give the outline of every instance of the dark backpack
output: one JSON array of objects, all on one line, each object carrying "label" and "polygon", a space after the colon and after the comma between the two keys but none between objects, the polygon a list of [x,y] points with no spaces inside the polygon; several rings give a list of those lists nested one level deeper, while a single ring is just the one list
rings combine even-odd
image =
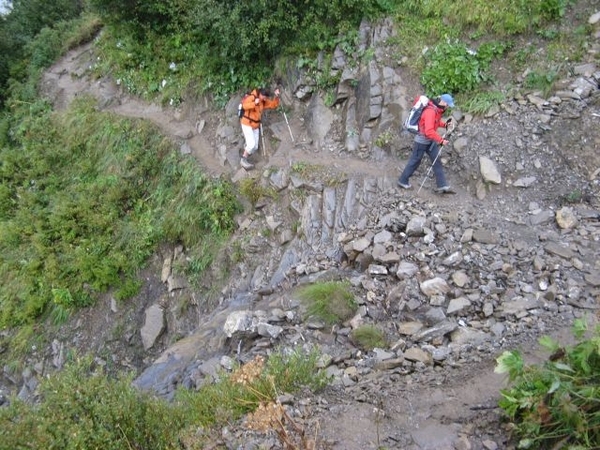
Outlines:
[{"label": "dark backpack", "polygon": [[241,101],[238,106],[238,116],[240,119],[244,117],[245,111],[242,106],[243,102],[250,94],[252,93],[248,92],[244,94]]},{"label": "dark backpack", "polygon": [[424,95],[420,95],[417,99],[410,111],[408,116],[404,122],[403,127],[406,130],[411,133],[416,134],[419,132],[418,125],[423,111],[429,102],[429,98]]}]

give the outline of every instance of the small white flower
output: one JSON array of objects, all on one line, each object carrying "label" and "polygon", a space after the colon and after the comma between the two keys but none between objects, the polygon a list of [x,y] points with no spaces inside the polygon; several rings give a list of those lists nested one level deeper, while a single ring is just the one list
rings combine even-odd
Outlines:
[{"label": "small white flower", "polygon": [[167,82],[166,78],[165,80],[164,78],[161,83],[161,87],[164,88],[166,86]]},{"label": "small white flower", "polygon": [[123,48],[123,44],[120,40],[118,43],[117,41],[116,47],[119,48]]},{"label": "small white flower", "polygon": [[119,86],[120,86],[122,81],[120,78],[116,80],[116,84]]},{"label": "small white flower", "polygon": [[467,49],[468,54],[472,55],[473,56],[477,55],[477,52],[475,50],[471,49]]},{"label": "small white flower", "polygon": [[176,63],[172,62],[171,62],[169,66],[169,69],[173,71],[177,70],[177,66]]}]

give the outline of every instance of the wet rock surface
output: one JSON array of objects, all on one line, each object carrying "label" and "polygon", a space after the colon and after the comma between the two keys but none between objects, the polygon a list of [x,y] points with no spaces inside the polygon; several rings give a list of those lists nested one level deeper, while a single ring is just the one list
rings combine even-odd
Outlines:
[{"label": "wet rock surface", "polygon": [[[242,139],[235,118],[236,97],[223,111],[213,111],[201,100],[176,110],[145,104],[124,94],[112,80],[91,81],[81,69],[92,57],[92,46],[72,52],[47,73],[43,86],[58,110],[84,92],[96,97],[101,110],[150,120],[181,144],[181,152],[193,155],[208,172],[238,181],[249,176],[278,191],[277,199],[262,199],[238,219],[239,229],[233,239],[245,257],[232,267],[231,276],[217,299],[207,297],[173,271],[185,256],[185,248],[163,248],[145,271],[143,292],[131,303],[118,305],[108,297],[95,308],[80,312],[49,346],[34,353],[22,374],[4,370],[1,390],[33,399],[38,378],[62,367],[66,347],[96,353],[99,361],[122,370],[137,370],[136,386],[170,398],[178,387],[195,389],[212,380],[218,372],[278,348],[319,348],[332,383],[325,391],[286,397],[285,407],[296,422],[307,429],[318,427],[319,449],[485,449],[510,447],[508,430],[503,427],[496,404],[504,379],[493,372],[495,358],[505,349],[521,348],[529,358],[540,358],[535,342],[542,333],[563,337],[575,317],[595,319],[600,293],[600,142],[597,131],[600,114],[599,69],[592,63],[579,65],[548,95],[522,90],[485,117],[472,117],[453,110],[458,125],[443,158],[446,173],[457,194],[437,195],[425,161],[414,177],[413,190],[398,190],[396,180],[410,152],[411,137],[396,131],[418,88],[400,68],[386,59],[385,37],[394,34],[390,22],[362,27],[363,45],[377,48],[373,62],[351,71],[341,50],[336,52],[337,69],[343,72],[334,107],[326,108],[302,73],[287,80],[283,100],[291,108],[286,118],[271,111],[264,122],[269,138],[256,159],[257,169],[249,173],[238,166]],[[311,282],[349,279],[359,307],[354,318],[333,328],[307,316],[295,289]],[[224,448],[280,448],[276,439],[233,425],[221,433]],[[353,328],[372,323],[385,332],[388,347],[364,352],[349,339]],[[394,138],[380,148],[378,136],[391,132]]]}]

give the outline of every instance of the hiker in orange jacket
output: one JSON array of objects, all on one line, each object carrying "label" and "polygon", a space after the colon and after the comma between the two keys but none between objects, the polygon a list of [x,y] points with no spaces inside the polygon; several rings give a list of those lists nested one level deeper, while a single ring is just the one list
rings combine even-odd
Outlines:
[{"label": "hiker in orange jacket", "polygon": [[262,113],[265,109],[274,109],[278,107],[280,103],[279,97],[280,93],[279,89],[274,90],[275,97],[273,99],[268,88],[258,88],[253,90],[250,94],[243,99],[242,103],[243,115],[240,120],[245,142],[244,152],[241,158],[240,165],[245,169],[250,169],[255,166],[248,161],[248,157],[255,153],[258,148],[260,128]]}]

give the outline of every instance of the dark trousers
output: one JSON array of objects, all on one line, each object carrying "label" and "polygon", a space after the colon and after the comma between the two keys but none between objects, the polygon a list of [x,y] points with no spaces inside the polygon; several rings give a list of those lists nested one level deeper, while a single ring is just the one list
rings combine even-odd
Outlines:
[{"label": "dark trousers", "polygon": [[409,184],[409,179],[414,173],[420,165],[424,155],[427,154],[432,162],[436,161],[433,165],[433,170],[436,180],[436,184],[438,188],[447,186],[447,184],[441,160],[438,156],[441,151],[441,147],[438,143],[434,142],[430,144],[423,144],[415,142],[414,144],[412,153],[406,166],[399,178],[399,182],[403,184]]}]

